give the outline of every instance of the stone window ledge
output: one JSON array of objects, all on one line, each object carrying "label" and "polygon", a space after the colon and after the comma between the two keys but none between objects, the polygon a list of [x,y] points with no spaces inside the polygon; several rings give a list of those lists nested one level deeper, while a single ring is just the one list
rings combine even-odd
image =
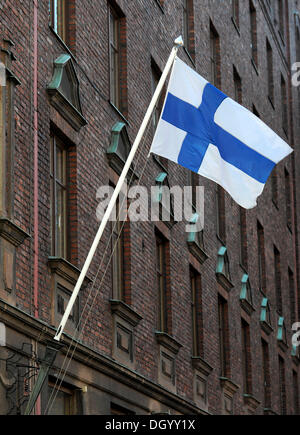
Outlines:
[{"label": "stone window ledge", "polygon": [[228,378],[224,377],[220,377],[220,380],[222,388],[224,392],[225,393],[232,398],[233,398],[234,394],[238,391],[240,387],[231,380]]},{"label": "stone window ledge", "polygon": [[171,352],[175,355],[177,355],[179,351],[182,346],[178,341],[168,334],[164,332],[159,331],[155,331],[155,335],[158,343],[169,350]]},{"label": "stone window ledge", "polygon": [[25,239],[30,237],[31,236],[15,224],[10,220],[6,218],[0,218],[0,236],[9,242],[14,246],[17,247],[21,245],[24,241]]},{"label": "stone window ledge", "polygon": [[131,307],[120,300],[110,300],[110,304],[112,313],[116,314],[124,320],[129,324],[134,327],[136,327],[142,319],[142,316],[141,316]]},{"label": "stone window ledge", "polygon": [[[62,258],[56,257],[49,257],[48,260],[48,265],[51,271],[51,273],[54,273],[64,279],[65,279],[71,284],[75,286],[81,272],[78,268],[73,265],[66,260]],[[84,284],[87,284],[86,285],[92,281],[89,277],[85,277]]]},{"label": "stone window ledge", "polygon": [[197,369],[201,374],[207,377],[210,375],[210,374],[214,369],[202,358],[198,356],[192,356],[192,364],[193,368]]},{"label": "stone window ledge", "polygon": [[249,411],[249,412],[254,414],[256,409],[258,408],[261,402],[258,401],[253,395],[249,394],[244,394],[243,396],[245,405],[248,407]]}]

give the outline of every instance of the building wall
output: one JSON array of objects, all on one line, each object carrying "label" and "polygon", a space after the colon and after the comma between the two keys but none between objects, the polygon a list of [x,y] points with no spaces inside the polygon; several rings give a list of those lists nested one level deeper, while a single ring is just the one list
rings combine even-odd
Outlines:
[{"label": "building wall", "polygon": [[[131,312],[124,317],[112,313],[112,285],[109,242],[110,226],[106,229],[88,274],[91,281],[95,279],[93,296],[87,301],[93,283],[87,283],[80,295],[81,308],[93,301],[93,307],[86,321],[86,311],[80,323],[86,325],[66,376],[67,384],[77,388],[88,386],[87,393],[82,393],[83,413],[110,413],[109,401],[137,413],[163,412],[180,413],[199,412],[217,414],[231,410],[235,414],[264,413],[261,340],[262,335],[269,343],[271,383],[271,412],[280,413],[278,354],[285,360],[286,398],[287,413],[294,413],[293,370],[299,373],[299,359],[291,356],[291,329],[288,269],[293,270],[299,318],[300,303],[297,283],[299,276],[298,215],[299,211],[298,172],[298,150],[300,133],[298,89],[291,85],[291,66],[296,60],[296,12],[300,13],[298,1],[286,1],[285,43],[278,34],[278,14],[275,7],[274,17],[263,1],[253,0],[257,15],[258,69],[251,62],[250,16],[248,2],[240,2],[239,29],[232,20],[232,2],[194,0],[194,54],[181,49],[178,56],[210,81],[210,21],[218,33],[220,42],[221,91],[235,98],[233,74],[234,66],[242,81],[242,104],[252,111],[253,103],[261,118],[296,150],[294,154],[280,163],[277,170],[278,196],[277,205],[272,199],[272,179],[268,182],[257,208],[247,211],[248,270],[240,265],[239,206],[225,193],[226,227],[226,244],[233,287],[228,293],[217,281],[216,270],[219,250],[224,244],[217,235],[217,185],[201,177],[199,184],[205,187],[204,250],[209,258],[202,264],[190,253],[186,241],[185,222],[176,223],[172,228],[161,222],[130,223],[130,266]],[[109,166],[106,151],[110,144],[112,129],[116,122],[125,122],[130,141],[133,142],[151,98],[151,60],[162,71],[175,38],[182,32],[182,1],[141,0],[133,2],[113,1],[112,5],[126,17],[126,54],[122,59],[122,79],[126,78],[122,94],[125,104],[122,116],[109,102],[108,5],[90,1],[71,3],[72,39],[68,48],[49,26],[48,3],[39,1],[37,54],[34,50],[34,2],[6,1],[0,5],[1,39],[11,39],[14,43],[12,50],[16,58],[11,69],[20,82],[15,94],[14,215],[8,218],[29,235],[16,249],[15,280],[15,298],[1,297],[0,321],[6,324],[8,341],[4,351],[19,354],[23,342],[30,343],[39,356],[43,356],[45,339],[52,337],[58,324],[54,314],[56,302],[53,287],[54,272],[49,265],[50,245],[50,132],[59,134],[72,150],[72,239],[69,260],[80,271],[99,225],[96,216],[98,201],[95,194],[100,186],[115,182],[117,176]],[[47,88],[52,79],[55,60],[63,53],[70,54],[79,83],[82,112],[88,124],[76,131],[51,104]],[[158,325],[155,227],[169,240],[170,264],[168,275],[171,291],[171,335],[176,343],[166,339],[163,345],[155,333]],[[189,273],[190,264],[201,274],[202,295],[203,347],[202,361],[194,368],[192,361],[191,296]],[[270,300],[272,332],[267,336],[260,323],[262,294],[259,290],[257,220],[264,227],[266,274],[265,296]],[[218,294],[225,296],[228,303],[230,374],[227,380],[220,381],[218,307]],[[136,159],[136,172],[142,175],[138,183],[147,186],[155,185],[156,176],[164,170],[152,157],[146,160],[153,133],[151,127]],[[250,323],[250,348],[252,368],[252,401],[243,396],[241,317]],[[274,244],[280,253],[281,286],[288,347],[279,347],[277,337],[279,315],[276,311]],[[115,337],[118,322],[128,327],[128,317],[138,325],[131,327],[134,358],[130,361],[116,349]],[[38,202],[34,203],[34,59],[37,63],[38,175]],[[240,305],[241,279],[245,273],[249,274],[255,311],[250,317]],[[168,179],[170,186],[189,184],[189,171],[168,162]],[[266,50],[266,37],[273,49],[274,105],[269,101]],[[161,370],[162,352],[172,359],[176,353],[175,385],[166,380]],[[293,186],[290,230],[286,223],[285,168],[290,174]],[[287,85],[288,132],[282,130],[281,74]],[[207,404],[195,392],[197,375],[201,380],[199,389],[207,382]],[[38,237],[38,271],[33,261],[35,237]],[[79,272],[65,266],[74,281]],[[44,411],[48,397],[45,389],[41,406]],[[2,395],[3,413],[7,413],[7,404]],[[58,372],[60,363],[56,362],[52,375]],[[33,215],[38,206],[38,223]],[[36,292],[38,306],[34,306]],[[38,272],[38,282],[33,281]]]}]

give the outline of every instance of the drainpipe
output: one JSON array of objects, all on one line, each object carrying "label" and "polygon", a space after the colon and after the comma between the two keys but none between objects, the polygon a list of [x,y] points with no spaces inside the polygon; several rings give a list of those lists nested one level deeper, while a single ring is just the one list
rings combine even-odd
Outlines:
[{"label": "drainpipe", "polygon": [[[33,227],[34,237],[34,247],[33,284],[34,313],[34,317],[38,319],[38,283],[39,271],[38,267],[39,263],[39,232],[38,199],[39,195],[38,174],[38,0],[33,0],[33,100],[34,122],[34,129],[33,133],[34,141],[34,173],[33,177],[34,189],[34,223]],[[41,403],[40,398],[36,402],[35,413],[40,416],[41,413]]]},{"label": "drainpipe", "polygon": [[292,219],[293,239],[294,261],[294,275],[295,291],[296,319],[300,312],[300,286],[299,267],[298,269],[299,262],[298,239],[299,235],[298,230],[297,194],[296,177],[295,147],[294,128],[293,103],[292,78],[291,49],[291,30],[289,22],[290,14],[290,6],[288,0],[286,0],[286,15],[287,51],[287,57],[289,68],[288,81],[289,79],[288,94],[288,103],[290,118],[291,145],[295,151],[294,152],[291,157],[292,163],[292,188],[291,203]]},{"label": "drainpipe", "polygon": [[34,133],[33,131],[34,139],[34,282],[33,286],[34,288],[33,292],[34,298],[34,317],[38,319],[38,253],[39,255],[38,248],[39,225],[38,218],[38,4],[37,0],[34,0],[34,22],[33,45],[33,83],[34,117]]}]

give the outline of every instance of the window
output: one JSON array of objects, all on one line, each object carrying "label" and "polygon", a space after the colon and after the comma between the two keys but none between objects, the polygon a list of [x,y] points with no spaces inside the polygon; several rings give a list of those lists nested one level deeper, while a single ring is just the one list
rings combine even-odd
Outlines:
[{"label": "window", "polygon": [[234,85],[235,97],[235,101],[239,103],[240,104],[242,104],[242,82],[240,77],[234,65],[233,70]]},{"label": "window", "polygon": [[239,8],[239,0],[232,0],[232,16],[234,23],[239,30],[239,17],[240,13]]},{"label": "window", "polygon": [[266,44],[267,56],[267,70],[268,90],[268,95],[273,107],[274,107],[274,83],[273,64],[273,54],[271,46],[268,40],[267,40]]},{"label": "window", "polygon": [[210,54],[211,76],[211,83],[215,86],[219,88],[221,87],[221,72],[220,51],[220,41],[219,36],[214,27],[211,21],[210,23]]},{"label": "window", "polygon": [[259,286],[262,291],[265,291],[266,287],[266,279],[265,262],[265,258],[264,237],[264,230],[260,223],[258,221],[257,223],[257,229],[258,249],[258,262],[259,282]]},{"label": "window", "polygon": [[190,277],[191,291],[192,313],[192,321],[193,343],[193,356],[198,356],[203,355],[203,347],[202,314],[202,298],[201,281],[201,277],[199,273],[192,268],[190,268]]},{"label": "window", "polygon": [[126,116],[127,110],[127,61],[126,38],[126,18],[110,6],[109,9],[109,48],[110,70],[110,101],[115,108],[116,108]]},{"label": "window", "polygon": [[285,35],[285,10],[284,1],[282,0],[278,0],[278,17],[279,29],[279,33],[284,43]]},{"label": "window", "polygon": [[59,37],[67,44],[69,41],[68,28],[69,8],[69,4],[68,0],[50,0],[50,24]]},{"label": "window", "polygon": [[221,241],[225,244],[226,244],[226,225],[225,204],[225,193],[224,189],[220,186],[218,184],[217,189],[216,197],[217,199],[217,233]]},{"label": "window", "polygon": [[280,315],[282,315],[282,299],[281,278],[281,269],[280,254],[277,248],[274,245],[274,266],[275,284],[276,298],[276,302],[277,310]]},{"label": "window", "polygon": [[184,45],[186,49],[191,56],[194,61],[195,59],[195,50],[194,27],[194,15],[193,0],[183,0],[183,27]]},{"label": "window", "polygon": [[287,95],[287,91],[286,82],[283,76],[281,74],[281,96],[282,116],[282,127],[286,135],[287,137],[288,135],[288,110]]},{"label": "window", "polygon": [[218,309],[219,331],[219,341],[220,359],[221,377],[230,377],[229,345],[229,340],[228,309],[228,305],[226,300],[219,295],[218,300]]},{"label": "window", "polygon": [[257,33],[257,19],[256,10],[251,0],[250,1],[250,18],[251,36],[251,40],[252,60],[257,68],[258,66],[258,54]]},{"label": "window", "polygon": [[50,188],[51,194],[50,208],[51,222],[51,255],[53,256],[68,259],[68,253],[67,239],[68,233],[68,194],[67,151],[63,141],[53,134],[51,137],[50,154],[50,180],[51,184]]},{"label": "window", "polygon": [[247,236],[247,216],[245,208],[239,207],[240,230],[240,231],[240,259],[242,266],[247,269],[248,267],[248,255]]},{"label": "window", "polygon": [[242,319],[241,325],[242,337],[242,355],[243,377],[243,385],[245,394],[252,394],[252,382],[251,365],[251,361],[250,338],[250,329],[248,324]]},{"label": "window", "polygon": [[0,47],[1,51],[0,70],[0,138],[1,147],[0,170],[0,216],[13,220],[14,214],[14,160],[15,138],[15,89],[20,83],[16,76],[12,72],[12,61],[15,59],[12,50],[13,43],[9,40],[4,40]]},{"label": "window", "polygon": [[264,400],[263,404],[265,409],[267,409],[271,408],[271,390],[270,375],[270,371],[269,350],[269,346],[267,342],[262,339],[262,351],[263,373],[263,382]]},{"label": "window", "polygon": [[293,325],[296,321],[296,306],[295,287],[294,276],[293,272],[289,267],[288,269],[289,288],[290,302],[290,315],[291,325]]},{"label": "window", "polygon": [[300,411],[299,404],[299,388],[298,379],[298,375],[296,371],[293,371],[293,387],[294,405],[294,415],[299,415]]},{"label": "window", "polygon": [[278,182],[277,167],[275,167],[272,172],[271,179],[272,200],[276,208],[278,208]]},{"label": "window", "polygon": [[287,169],[285,168],[284,174],[285,176],[285,190],[286,210],[286,219],[287,225],[290,230],[292,230],[292,215],[291,192],[291,184],[290,175]]},{"label": "window", "polygon": [[50,97],[50,103],[69,123],[77,132],[84,126],[87,124],[82,112],[79,88],[79,81],[70,54],[61,54],[54,62],[54,69],[52,79],[47,87],[47,91]]},{"label": "window", "polygon": [[279,356],[279,381],[280,395],[280,399],[281,415],[286,415],[287,413],[286,394],[285,372],[285,362],[283,358]]},{"label": "window", "polygon": [[110,411],[110,415],[133,415],[136,413],[134,412],[116,404],[112,403],[111,404]]},{"label": "window", "polygon": [[116,203],[116,221],[112,223],[112,276],[113,294],[113,298],[119,300],[124,301],[124,222],[120,220],[120,200],[118,199]]},{"label": "window", "polygon": [[110,99],[112,104],[114,104],[116,108],[120,108],[120,80],[119,49],[119,20],[115,12],[110,8],[109,11],[109,36],[110,58]]},{"label": "window", "polygon": [[[159,82],[161,76],[161,72],[154,61],[152,59],[151,66],[151,81],[152,97],[154,94],[156,89]],[[159,121],[163,105],[164,97],[164,92],[162,92],[153,114],[153,130],[155,131]]]},{"label": "window", "polygon": [[56,383],[51,381],[48,387],[48,395],[50,402],[50,406],[46,411],[48,415],[77,415],[81,414],[81,400],[79,395],[79,391],[72,389],[63,385],[58,386],[54,384]]},{"label": "window", "polygon": [[169,265],[169,251],[168,253],[169,248],[167,240],[158,232],[156,235],[156,253],[157,257],[156,266],[156,271],[158,287],[158,298],[159,304],[158,317],[158,327],[160,332],[170,333],[170,322],[171,320],[169,316],[170,297],[169,288],[169,279],[168,275]]}]

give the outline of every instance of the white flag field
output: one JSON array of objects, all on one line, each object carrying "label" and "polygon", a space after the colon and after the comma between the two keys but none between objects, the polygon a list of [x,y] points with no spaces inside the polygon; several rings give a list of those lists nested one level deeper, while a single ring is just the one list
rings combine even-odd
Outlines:
[{"label": "white flag field", "polygon": [[254,114],[227,96],[203,78],[180,59],[176,57],[173,67],[160,120],[153,141],[150,152],[166,158],[188,169],[217,183],[225,189],[239,205],[247,209],[251,209],[257,205],[257,199],[262,193],[266,183],[275,166],[292,152],[292,148]]}]

